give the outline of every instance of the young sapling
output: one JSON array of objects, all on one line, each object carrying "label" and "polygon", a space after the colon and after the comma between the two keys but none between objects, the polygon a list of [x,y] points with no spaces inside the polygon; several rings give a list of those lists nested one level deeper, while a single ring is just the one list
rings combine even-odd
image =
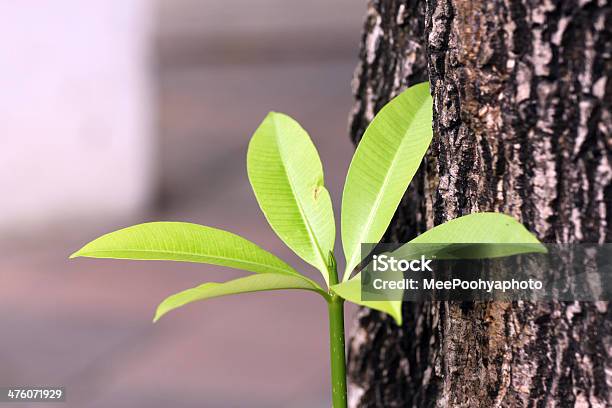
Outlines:
[{"label": "young sapling", "polygon": [[[153,222],[133,226],[107,234],[89,243],[70,257],[77,257],[180,261],[219,265],[243,270],[252,273],[244,277],[220,283],[209,282],[170,296],[161,302],[156,311],[154,321],[175,309],[196,301],[233,294],[284,289],[301,289],[320,295],[328,305],[332,398],[333,408],[346,408],[347,401],[344,319],[344,302],[348,301],[387,313],[401,326],[402,322],[401,300],[365,301],[361,298],[360,274],[351,275],[362,259],[360,248],[362,243],[375,243],[381,240],[409,184],[420,165],[432,139],[432,102],[428,83],[421,83],[407,89],[384,106],[371,122],[357,148],[350,165],[343,191],[341,213],[341,240],[346,263],[341,280],[338,274],[334,246],[336,231],[330,195],[325,186],[322,165],[315,147],[306,131],[293,118],[281,113],[269,113],[253,135],[248,148],[247,165],[248,177],[259,205],[271,227],[281,240],[301,258],[320,272],[324,281],[322,285],[295,270],[292,266],[248,240],[229,232],[210,227],[180,222]],[[477,213],[457,218],[417,236],[411,243],[452,245],[458,243],[538,243],[537,239],[513,218],[499,213]]]}]

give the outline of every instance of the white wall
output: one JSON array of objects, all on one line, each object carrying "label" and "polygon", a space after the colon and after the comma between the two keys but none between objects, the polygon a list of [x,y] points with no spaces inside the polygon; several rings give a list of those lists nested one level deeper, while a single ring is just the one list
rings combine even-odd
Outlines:
[{"label": "white wall", "polygon": [[0,229],[14,229],[88,217],[122,216],[140,209],[146,204],[151,192],[153,146],[151,121],[150,60],[149,34],[152,6],[148,0],[4,0],[0,5]]}]

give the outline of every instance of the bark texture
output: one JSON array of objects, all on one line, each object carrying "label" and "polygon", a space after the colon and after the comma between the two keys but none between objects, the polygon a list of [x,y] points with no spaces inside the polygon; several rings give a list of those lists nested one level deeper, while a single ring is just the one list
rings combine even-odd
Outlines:
[{"label": "bark texture", "polygon": [[[607,1],[497,0],[372,0],[368,6],[360,58],[353,82],[355,103],[350,122],[351,137],[357,143],[375,112],[406,86],[429,79],[434,100],[434,139],[429,154],[404,198],[385,240],[402,242],[448,219],[479,211],[500,211],[518,218],[545,243],[611,242],[612,204],[611,170],[612,134],[612,6]],[[454,303],[404,303],[405,325],[399,329],[386,315],[362,309],[355,321],[349,346],[349,399],[351,407],[604,407],[612,405],[612,312],[607,302],[575,303]]]}]

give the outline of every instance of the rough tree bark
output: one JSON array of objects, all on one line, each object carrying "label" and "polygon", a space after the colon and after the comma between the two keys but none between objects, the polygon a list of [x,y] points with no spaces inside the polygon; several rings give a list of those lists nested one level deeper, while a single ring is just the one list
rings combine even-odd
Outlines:
[{"label": "rough tree bark", "polygon": [[[350,119],[350,134],[356,143],[376,111],[407,85],[429,79],[434,100],[434,141],[426,159],[402,203],[386,237],[387,241],[404,241],[441,222],[476,211],[500,211],[518,218],[545,243],[610,242],[612,217],[611,157],[612,143],[612,34],[612,7],[607,1],[497,0],[373,0],[369,2],[360,57],[353,84],[356,102]],[[405,325],[398,329],[386,315],[361,309],[353,328],[349,348],[349,399],[352,407],[602,407],[612,405],[612,313],[607,302],[587,303],[404,303]]]}]

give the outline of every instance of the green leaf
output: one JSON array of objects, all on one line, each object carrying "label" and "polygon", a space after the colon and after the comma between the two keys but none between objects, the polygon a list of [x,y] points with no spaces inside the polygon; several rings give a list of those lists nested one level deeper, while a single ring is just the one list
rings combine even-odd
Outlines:
[{"label": "green leaf", "polygon": [[212,298],[235,294],[263,291],[287,289],[298,289],[314,291],[320,293],[322,292],[319,287],[299,276],[292,276],[283,274],[271,273],[266,274],[252,275],[222,283],[210,282],[175,294],[165,299],[158,307],[154,318],[154,322],[170,311],[196,301]]},{"label": "green leaf", "polygon": [[484,243],[515,244],[539,244],[539,240],[519,222],[512,217],[502,213],[485,212],[467,215],[448,221],[429,230],[410,241],[410,243],[419,244],[442,244]]},{"label": "green leaf", "polygon": [[422,255],[429,256],[435,255],[437,259],[478,259],[502,257],[526,253],[546,253],[547,249],[521,224],[513,218],[501,213],[485,213],[472,214],[451,220],[424,233],[393,251],[393,256],[405,259],[417,258]]},{"label": "green leaf", "polygon": [[335,235],[335,228],[330,194],[324,185],[322,165],[315,147],[306,132],[295,120],[284,114],[272,112],[268,114],[253,136],[248,148],[247,161],[248,176],[258,202],[271,227],[286,245],[305,261],[319,269],[329,285],[329,275],[327,261],[329,252],[333,250]]},{"label": "green leaf", "polygon": [[398,300],[372,301],[364,301],[361,297],[361,273],[359,273],[349,280],[332,286],[331,287],[332,292],[353,303],[386,313],[393,317],[398,326],[402,324],[402,302]]},{"label": "green leaf", "polygon": [[[435,255],[439,258],[489,258],[514,255],[524,253],[547,253],[546,248],[523,225],[513,218],[505,214],[484,212],[467,215],[451,220],[426,232],[394,251],[394,256],[405,259],[417,258],[423,255]],[[331,287],[332,291],[345,299],[357,304],[388,313],[395,319],[398,324],[402,323],[401,301],[394,300],[384,301],[361,301],[361,272],[351,279]]]},{"label": "green leaf", "polygon": [[422,83],[409,88],[382,108],[370,124],[357,148],[348,172],[343,194],[341,223],[343,248],[347,262],[343,280],[347,281],[353,269],[360,261],[360,244],[365,243],[376,243],[380,241],[392,218],[402,197],[419,166],[427,150],[432,138],[432,99],[429,93],[429,83]]},{"label": "green leaf", "polygon": [[190,223],[170,222],[153,222],[133,226],[107,234],[89,243],[69,257],[80,257],[149,260],[163,260],[205,263],[230,267],[258,273],[275,273],[288,275],[301,276],[297,271],[280,259],[251,242],[237,235],[222,230]]},{"label": "green leaf", "polygon": [[427,252],[435,253],[439,259],[450,258],[460,258],[464,259],[501,257],[527,253],[546,253],[547,249],[542,245],[536,237],[514,218],[502,213],[484,212],[471,214],[454,219],[433,228],[420,235],[395,251],[396,255],[407,257],[403,252],[427,249]]}]

